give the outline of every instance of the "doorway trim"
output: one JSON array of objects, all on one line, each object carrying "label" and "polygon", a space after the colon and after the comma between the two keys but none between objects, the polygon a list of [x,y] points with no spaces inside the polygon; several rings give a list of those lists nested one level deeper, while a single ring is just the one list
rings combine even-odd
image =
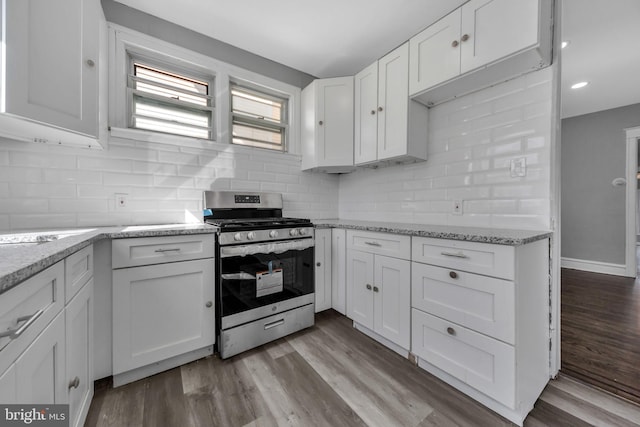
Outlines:
[{"label": "doorway trim", "polygon": [[637,193],[638,189],[636,184],[638,171],[638,142],[640,139],[640,126],[625,129],[626,135],[626,216],[625,251],[625,275],[629,277],[637,277],[636,240],[637,229],[636,224],[637,210]]}]

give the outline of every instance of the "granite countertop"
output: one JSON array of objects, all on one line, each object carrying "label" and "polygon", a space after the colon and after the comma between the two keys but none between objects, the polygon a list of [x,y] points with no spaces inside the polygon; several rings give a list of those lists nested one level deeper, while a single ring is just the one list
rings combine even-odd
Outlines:
[{"label": "granite countertop", "polygon": [[19,283],[94,242],[104,239],[112,239],[134,237],[151,237],[193,234],[214,233],[218,228],[204,224],[173,224],[166,225],[131,226],[119,227],[100,227],[81,229],[49,230],[33,230],[23,233],[0,234],[0,294],[15,286]]},{"label": "granite countertop", "polygon": [[472,227],[445,225],[434,225],[364,221],[332,219],[326,220],[313,220],[315,228],[339,228],[409,235],[413,236],[438,238],[517,246],[529,243],[549,237],[554,233],[552,231],[507,229]]}]

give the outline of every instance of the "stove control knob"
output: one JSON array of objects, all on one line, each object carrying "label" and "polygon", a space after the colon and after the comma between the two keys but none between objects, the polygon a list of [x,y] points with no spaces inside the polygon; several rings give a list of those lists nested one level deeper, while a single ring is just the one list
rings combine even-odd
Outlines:
[{"label": "stove control knob", "polygon": [[257,237],[256,236],[255,232],[252,231],[247,234],[248,241],[249,240],[253,240]]},{"label": "stove control knob", "polygon": [[234,240],[237,241],[241,241],[243,238],[242,233],[236,233],[234,236]]},{"label": "stove control knob", "polygon": [[302,228],[300,229],[299,230],[299,235],[303,236],[307,234],[307,230],[303,228]]},{"label": "stove control knob", "polygon": [[269,236],[272,238],[274,238],[278,237],[278,231],[276,230],[272,230],[269,232]]},{"label": "stove control knob", "polygon": [[298,229],[290,229],[289,233],[291,237],[292,236],[297,236],[299,232]]}]

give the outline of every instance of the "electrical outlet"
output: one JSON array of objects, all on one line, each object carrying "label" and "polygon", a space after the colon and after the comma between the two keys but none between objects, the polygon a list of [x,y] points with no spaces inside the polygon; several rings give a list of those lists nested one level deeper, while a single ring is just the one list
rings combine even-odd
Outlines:
[{"label": "electrical outlet", "polygon": [[120,193],[116,193],[115,196],[115,206],[116,210],[122,210],[126,208],[128,203],[128,194]]},{"label": "electrical outlet", "polygon": [[462,215],[463,211],[463,200],[454,200],[453,203],[453,207],[452,214],[457,215]]},{"label": "electrical outlet", "polygon": [[522,177],[526,176],[526,157],[521,157],[523,158],[511,159],[510,164],[510,171],[511,177]]}]

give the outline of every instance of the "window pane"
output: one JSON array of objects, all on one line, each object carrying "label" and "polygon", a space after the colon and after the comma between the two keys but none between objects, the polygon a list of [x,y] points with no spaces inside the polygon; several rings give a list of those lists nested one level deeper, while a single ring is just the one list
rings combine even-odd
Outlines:
[{"label": "window pane", "polygon": [[238,144],[258,146],[264,148],[274,148],[282,150],[283,134],[283,130],[279,130],[260,128],[249,125],[234,123],[233,126],[233,142]]},{"label": "window pane", "polygon": [[265,97],[260,97],[247,92],[243,92],[237,89],[232,89],[232,109],[234,113],[242,113],[257,118],[263,118],[278,123],[282,122],[282,117],[283,101],[275,101]]},{"label": "window pane", "polygon": [[212,139],[213,117],[211,109],[212,100],[209,96],[209,83],[138,63],[133,63],[134,75],[130,78],[132,102],[131,125],[135,128],[192,137],[207,139]]}]

